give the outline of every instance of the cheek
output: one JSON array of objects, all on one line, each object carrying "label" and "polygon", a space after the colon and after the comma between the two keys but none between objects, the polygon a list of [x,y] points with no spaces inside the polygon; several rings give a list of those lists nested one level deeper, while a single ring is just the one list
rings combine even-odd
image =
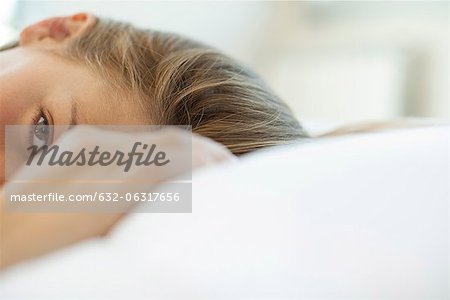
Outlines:
[{"label": "cheek", "polygon": [[23,124],[24,120],[23,119],[24,112],[26,109],[26,105],[23,101],[19,101],[13,102],[12,98],[8,92],[11,91],[6,88],[2,90],[1,89],[4,84],[3,82],[0,86],[0,186],[4,184],[5,180],[5,125]]},{"label": "cheek", "polygon": [[32,116],[38,104],[42,100],[49,89],[49,85],[47,79],[49,72],[45,67],[46,63],[41,57],[37,57],[32,53],[26,53],[19,48],[17,49],[0,52],[0,185],[4,184],[5,178],[5,125],[12,125],[29,124]]},{"label": "cheek", "polygon": [[0,188],[5,182],[5,134],[4,125],[0,125]]},{"label": "cheek", "polygon": [[5,157],[5,125],[10,123],[13,116],[14,115],[10,112],[8,107],[11,107],[4,102],[6,101],[2,101],[2,99],[0,96],[0,186],[4,185],[5,179],[5,166],[4,168],[5,162],[4,163]]},{"label": "cheek", "polygon": [[3,149],[4,148],[3,146],[1,151],[0,149],[0,188],[5,182],[5,166],[4,157],[5,157]]},{"label": "cheek", "polygon": [[26,88],[23,83],[18,82],[10,76],[2,76],[0,75],[0,187],[5,183],[5,131],[6,125],[27,124],[29,123],[30,107],[34,107],[33,106],[26,94],[32,89]]}]

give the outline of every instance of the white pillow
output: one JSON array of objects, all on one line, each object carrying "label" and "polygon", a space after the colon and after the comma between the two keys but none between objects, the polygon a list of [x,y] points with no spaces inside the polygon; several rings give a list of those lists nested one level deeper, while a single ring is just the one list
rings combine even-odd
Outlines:
[{"label": "white pillow", "polygon": [[0,277],[0,299],[36,298],[55,299],[159,299],[163,298],[198,299],[246,299],[263,297],[277,299],[289,298],[302,299],[399,299],[448,299],[449,273],[449,202],[449,127],[441,126],[325,139],[262,151],[246,157],[235,165],[225,165],[197,172],[193,177],[193,214],[132,214],[107,239],[88,242],[12,269]]}]

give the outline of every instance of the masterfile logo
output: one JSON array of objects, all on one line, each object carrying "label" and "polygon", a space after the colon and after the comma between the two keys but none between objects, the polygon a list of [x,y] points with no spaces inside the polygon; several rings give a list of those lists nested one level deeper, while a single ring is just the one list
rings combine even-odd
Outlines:
[{"label": "masterfile logo", "polygon": [[[5,139],[5,177],[8,183],[6,190],[6,209],[10,211],[45,212],[69,211],[108,212],[129,212],[132,206],[134,212],[191,212],[192,184],[192,159],[191,128],[187,126],[119,126],[115,125],[99,126],[76,125],[69,128],[65,126],[50,126],[37,130],[25,125],[6,126]],[[183,131],[183,139],[178,139],[179,135],[173,135],[161,132],[166,131]],[[28,138],[30,132],[36,136],[34,140]]]}]

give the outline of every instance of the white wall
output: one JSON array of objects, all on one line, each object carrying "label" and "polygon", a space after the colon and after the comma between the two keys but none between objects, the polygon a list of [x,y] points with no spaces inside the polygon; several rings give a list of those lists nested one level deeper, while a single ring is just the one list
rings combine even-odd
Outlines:
[{"label": "white wall", "polygon": [[8,42],[14,39],[16,32],[8,25],[14,20],[12,20],[14,12],[14,10],[16,2],[15,0],[5,0],[1,2],[0,17],[0,44],[3,44]]},{"label": "white wall", "polygon": [[448,104],[449,100],[449,43],[450,33],[449,26],[450,2],[361,2],[341,2],[287,3],[275,6],[278,12],[273,23],[278,25],[270,36],[270,44],[274,46],[264,53],[259,52],[261,62],[266,62],[265,71],[281,95],[290,102],[297,112],[305,117],[333,119],[341,121],[388,118],[399,116],[424,116],[446,118],[450,116]]}]

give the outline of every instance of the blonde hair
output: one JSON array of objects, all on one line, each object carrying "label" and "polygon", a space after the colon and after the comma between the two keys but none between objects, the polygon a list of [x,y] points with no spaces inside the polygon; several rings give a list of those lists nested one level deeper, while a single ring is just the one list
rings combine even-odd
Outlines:
[{"label": "blonde hair", "polygon": [[307,135],[289,109],[266,85],[258,76],[232,59],[209,47],[175,34],[155,31],[138,29],[129,24],[110,20],[99,19],[96,25],[89,31],[68,43],[63,52],[64,56],[84,63],[107,80],[117,89],[131,92],[138,95],[136,104],[148,111],[149,121],[161,125],[191,125],[193,132],[210,138],[226,146],[235,154],[243,154],[263,147],[291,143],[307,137]]}]

